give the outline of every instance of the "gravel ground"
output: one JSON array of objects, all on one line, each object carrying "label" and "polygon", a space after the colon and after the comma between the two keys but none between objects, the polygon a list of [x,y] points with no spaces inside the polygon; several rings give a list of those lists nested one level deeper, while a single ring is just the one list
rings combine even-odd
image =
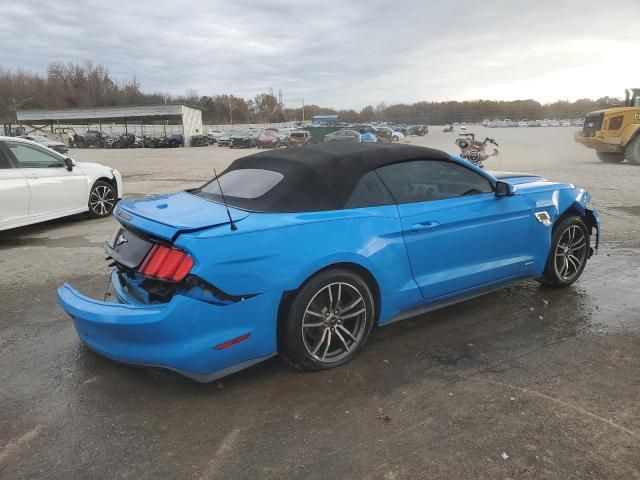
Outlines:
[{"label": "gravel ground", "polygon": [[[487,161],[487,169],[532,172],[556,180],[570,181],[589,190],[603,217],[603,246],[576,286],[559,291],[545,289],[531,282],[375,331],[362,355],[343,368],[312,374],[293,371],[278,357],[210,385],[197,384],[174,374],[119,365],[93,354],[81,345],[68,318],[55,305],[55,288],[68,280],[90,295],[103,295],[108,272],[101,247],[116,225],[112,218],[97,220],[75,217],[0,233],[0,479],[116,478],[155,479],[194,478],[381,478],[470,478],[623,479],[640,478],[640,298],[636,292],[640,277],[640,166],[602,164],[592,152],[572,142],[573,128],[472,129],[480,136],[490,135],[500,143],[501,156]],[[77,161],[94,161],[114,166],[124,174],[127,197],[170,192],[200,184],[247,151],[209,147],[171,150],[79,150],[70,152]],[[410,142],[457,152],[453,136],[434,126],[427,137],[410,137]]]}]

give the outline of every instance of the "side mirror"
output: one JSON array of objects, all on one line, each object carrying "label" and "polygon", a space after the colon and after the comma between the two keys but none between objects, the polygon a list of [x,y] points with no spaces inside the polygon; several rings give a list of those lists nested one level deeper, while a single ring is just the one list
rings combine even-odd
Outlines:
[{"label": "side mirror", "polygon": [[72,171],[75,166],[77,165],[75,161],[71,158],[69,157],[65,157],[64,160],[66,167],[68,171]]},{"label": "side mirror", "polygon": [[516,191],[515,186],[506,182],[501,181],[497,181],[495,185],[495,196],[500,197],[510,196],[514,195]]}]

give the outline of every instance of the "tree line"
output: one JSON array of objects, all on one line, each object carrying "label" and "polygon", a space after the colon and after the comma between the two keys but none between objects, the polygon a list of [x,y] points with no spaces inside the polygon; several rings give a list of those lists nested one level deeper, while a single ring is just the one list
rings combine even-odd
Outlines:
[{"label": "tree line", "polygon": [[193,90],[178,96],[160,92],[143,92],[140,84],[135,77],[125,81],[114,80],[106,68],[88,61],[77,63],[50,62],[44,75],[20,70],[14,71],[0,68],[0,118],[3,123],[15,123],[15,113],[16,109],[94,107],[128,105],[147,105],[169,103],[185,103],[202,107],[204,124],[255,123],[297,121],[321,114],[338,114],[341,121],[354,122],[386,121],[414,124],[443,124],[447,122],[478,122],[484,119],[509,119],[575,118],[582,117],[588,112],[621,104],[621,99],[605,97],[594,100],[560,101],[544,104],[531,99],[508,101],[480,100],[466,101],[422,101],[411,104],[403,104],[367,106],[357,111],[352,109],[338,110],[313,104],[294,108],[283,106],[272,92],[263,92],[250,99],[224,94],[202,96]]}]

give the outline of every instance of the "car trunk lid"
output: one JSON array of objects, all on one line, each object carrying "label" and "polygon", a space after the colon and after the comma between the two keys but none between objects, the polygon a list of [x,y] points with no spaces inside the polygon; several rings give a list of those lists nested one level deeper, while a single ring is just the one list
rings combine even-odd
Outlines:
[{"label": "car trunk lid", "polygon": [[187,192],[180,192],[175,194],[156,196],[134,200],[124,200],[119,203],[115,212],[115,216],[121,223],[169,241],[173,241],[178,234],[229,224],[229,215],[235,223],[245,218],[250,214],[245,211],[230,207],[228,214],[224,205],[192,195]]}]

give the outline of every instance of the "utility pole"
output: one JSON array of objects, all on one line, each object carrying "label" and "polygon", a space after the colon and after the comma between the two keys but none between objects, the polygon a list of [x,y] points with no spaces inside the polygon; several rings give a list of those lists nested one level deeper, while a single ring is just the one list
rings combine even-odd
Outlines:
[{"label": "utility pole", "polygon": [[233,125],[232,111],[231,100],[229,100],[229,104],[230,120],[230,124]]},{"label": "utility pole", "polygon": [[304,103],[304,98],[302,98],[302,120],[303,124],[305,120]]}]

